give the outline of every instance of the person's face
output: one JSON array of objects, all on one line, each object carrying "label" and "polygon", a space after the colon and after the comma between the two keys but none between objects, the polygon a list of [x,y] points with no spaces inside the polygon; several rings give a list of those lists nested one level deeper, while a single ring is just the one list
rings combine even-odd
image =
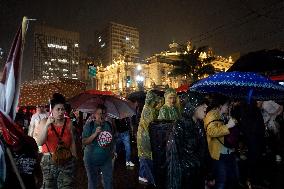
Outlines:
[{"label": "person's face", "polygon": [[167,105],[172,106],[174,106],[176,103],[176,95],[174,94],[169,94],[167,97],[166,102],[167,100]]},{"label": "person's face", "polygon": [[63,119],[64,117],[65,109],[63,104],[57,104],[53,107],[52,111],[53,117],[56,119]]},{"label": "person's face", "polygon": [[205,104],[201,104],[203,105],[199,105],[196,109],[193,116],[198,120],[202,120],[204,119],[206,115],[206,111],[208,106]]},{"label": "person's face", "polygon": [[99,122],[104,120],[105,118],[105,114],[106,114],[105,110],[99,109],[97,109],[94,115],[97,122],[98,120]]},{"label": "person's face", "polygon": [[221,105],[220,109],[220,113],[223,114],[229,114],[229,103],[225,103],[224,105]]}]

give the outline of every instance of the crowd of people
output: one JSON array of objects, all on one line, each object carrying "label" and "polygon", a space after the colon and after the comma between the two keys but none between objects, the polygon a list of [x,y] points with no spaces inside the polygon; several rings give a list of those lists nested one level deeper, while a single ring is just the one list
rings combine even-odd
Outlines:
[{"label": "crowd of people", "polygon": [[[101,180],[104,188],[109,189],[113,188],[113,182],[114,162],[123,145],[125,153],[125,166],[139,168],[139,182],[161,188],[157,182],[157,175],[154,170],[153,147],[151,143],[152,137],[149,131],[154,120],[169,121],[173,126],[169,132],[166,147],[165,162],[162,162],[166,168],[166,176],[163,187],[171,189],[189,188],[200,189],[208,188],[225,189],[238,189],[243,182],[248,188],[263,184],[264,179],[259,175],[263,157],[268,155],[274,158],[276,162],[282,162],[283,148],[283,106],[273,101],[244,101],[231,99],[217,94],[207,95],[191,92],[179,96],[174,89],[170,88],[165,91],[163,98],[153,91],[147,91],[144,107],[139,116],[136,133],[134,128],[135,122],[130,118],[117,119],[106,117],[107,107],[101,104],[95,108],[92,114],[83,121],[74,112],[66,111],[66,100],[61,94],[55,93],[50,103],[50,109],[48,113],[44,106],[36,106],[36,113],[32,116],[28,126],[21,116],[16,117],[16,122],[27,130],[19,147],[11,150],[19,175],[13,173],[12,168],[13,164],[3,158],[5,142],[1,137],[0,160],[1,165],[0,176],[0,188],[20,188],[21,183],[28,189],[37,188],[74,188],[75,182],[76,162],[82,158],[88,179],[88,189],[97,188]],[[130,139],[135,137],[138,151],[139,165],[133,163],[131,152],[133,145]],[[239,160],[244,160],[248,163],[244,170],[240,171]],[[3,175],[4,166],[8,172]],[[14,181],[19,179],[19,183]]]}]

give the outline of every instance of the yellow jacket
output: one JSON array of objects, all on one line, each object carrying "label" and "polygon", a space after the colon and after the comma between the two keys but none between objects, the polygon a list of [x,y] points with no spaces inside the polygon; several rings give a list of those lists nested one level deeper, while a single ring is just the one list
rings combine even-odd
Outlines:
[{"label": "yellow jacket", "polygon": [[224,143],[224,136],[229,134],[230,133],[228,128],[221,119],[221,116],[218,110],[214,109],[210,111],[209,111],[204,119],[204,125],[207,137],[209,151],[212,158],[219,161],[222,144],[220,142]]}]

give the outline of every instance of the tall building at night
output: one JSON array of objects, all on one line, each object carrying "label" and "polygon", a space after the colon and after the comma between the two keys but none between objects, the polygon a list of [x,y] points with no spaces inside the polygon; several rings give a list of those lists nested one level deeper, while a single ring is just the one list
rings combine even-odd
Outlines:
[{"label": "tall building at night", "polygon": [[33,69],[33,79],[42,79],[46,80],[60,78],[69,78],[78,79],[79,57],[79,33],[50,27],[43,25],[38,25],[35,27],[34,38],[34,46]]},{"label": "tall building at night", "polygon": [[99,32],[96,32],[95,37],[95,51],[97,58],[98,56],[99,61],[104,67],[112,64],[114,60],[121,57],[125,57],[126,61],[133,62],[137,62],[139,57],[139,33],[137,28],[124,25],[112,22],[110,22],[106,28]]}]

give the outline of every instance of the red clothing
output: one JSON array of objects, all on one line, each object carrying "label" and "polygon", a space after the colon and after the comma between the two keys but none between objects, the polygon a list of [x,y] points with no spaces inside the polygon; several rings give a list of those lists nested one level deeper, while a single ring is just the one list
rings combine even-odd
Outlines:
[{"label": "red clothing", "polygon": [[[58,142],[58,138],[55,133],[51,126],[49,126],[47,133],[48,131],[47,139],[45,143],[42,147],[42,153],[50,153],[48,152],[54,153],[56,149]],[[62,137],[61,138],[63,141],[66,147],[70,148],[72,143],[72,137],[70,127],[70,121],[72,121],[68,118],[64,118],[68,120],[66,120],[66,124],[64,132]],[[60,126],[54,125],[54,127],[59,136],[61,136],[61,131],[62,133],[63,126]],[[48,148],[47,148],[46,143],[48,146]],[[49,148],[49,151],[48,149]]]}]

